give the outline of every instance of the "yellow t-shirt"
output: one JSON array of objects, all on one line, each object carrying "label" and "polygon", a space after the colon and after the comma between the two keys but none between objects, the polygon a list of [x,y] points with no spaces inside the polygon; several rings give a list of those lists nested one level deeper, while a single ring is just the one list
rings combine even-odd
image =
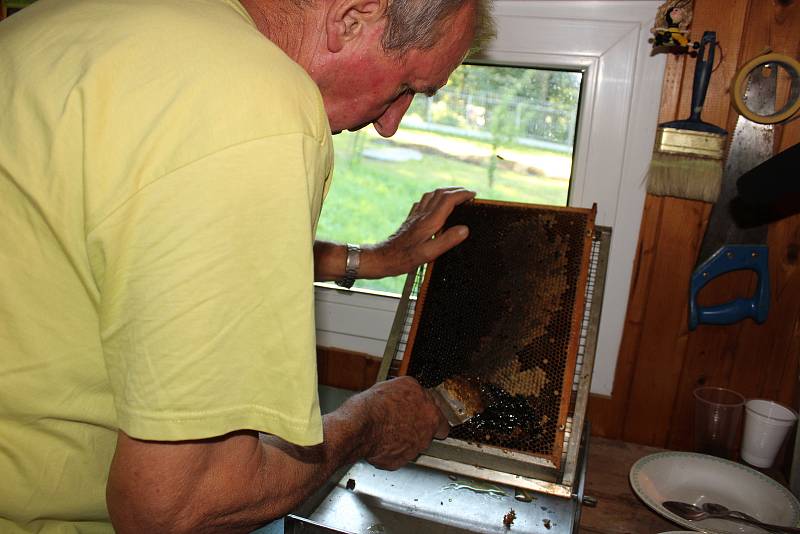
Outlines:
[{"label": "yellow t-shirt", "polygon": [[323,440],[316,387],[313,297],[313,237],[332,166],[331,134],[318,89],[306,73],[261,34],[236,0],[41,0],[0,23],[0,531],[109,532],[104,488],[118,428],[140,439],[179,440],[212,437],[239,429],[261,430],[307,446]]}]

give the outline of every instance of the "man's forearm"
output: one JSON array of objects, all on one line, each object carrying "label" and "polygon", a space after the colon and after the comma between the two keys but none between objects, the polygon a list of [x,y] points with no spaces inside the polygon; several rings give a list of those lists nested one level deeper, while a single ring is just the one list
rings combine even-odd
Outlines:
[{"label": "man's forearm", "polygon": [[121,433],[110,474],[107,493],[108,509],[117,532],[249,532],[270,520],[285,515],[305,499],[339,467],[366,455],[368,440],[362,439],[367,425],[366,404],[354,399],[323,419],[325,443],[314,447],[297,447],[271,435],[259,440],[255,432],[242,432],[213,440],[179,443],[137,441]]},{"label": "man's forearm", "polygon": [[320,282],[337,280],[343,277],[345,273],[346,251],[345,245],[331,242],[317,240],[314,243],[314,280]]},{"label": "man's forearm", "polygon": [[412,459],[428,446],[434,436],[444,439],[449,428],[446,420],[429,394],[411,377],[400,377],[379,383],[349,399],[337,410],[323,419],[324,443],[314,447],[297,447],[271,436],[261,441],[255,431],[242,431],[212,439],[182,442],[159,442],[136,440],[120,432],[107,486],[107,505],[117,533],[165,532],[210,533],[247,532],[292,510],[326,480],[338,467],[362,458],[379,468],[397,469]]},{"label": "man's forearm", "polygon": [[319,487],[341,466],[354,462],[368,454],[368,446],[367,431],[362,411],[346,403],[342,408],[331,414],[326,415],[323,419],[325,443],[314,447],[299,447],[273,436],[262,437],[263,466],[285,465],[290,469],[283,469],[278,473],[265,473],[265,478],[288,491],[283,492],[275,488],[265,496],[274,517],[281,517],[294,509]]}]

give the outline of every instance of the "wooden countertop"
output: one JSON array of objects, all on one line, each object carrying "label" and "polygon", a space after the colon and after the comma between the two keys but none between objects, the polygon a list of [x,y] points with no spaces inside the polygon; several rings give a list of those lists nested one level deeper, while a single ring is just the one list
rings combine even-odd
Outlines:
[{"label": "wooden countertop", "polygon": [[667,520],[646,506],[631,489],[628,478],[631,467],[638,459],[649,454],[664,451],[662,449],[591,436],[589,443],[589,456],[585,495],[598,499],[596,507],[583,506],[581,511],[580,534],[652,534],[682,529],[679,526]]}]

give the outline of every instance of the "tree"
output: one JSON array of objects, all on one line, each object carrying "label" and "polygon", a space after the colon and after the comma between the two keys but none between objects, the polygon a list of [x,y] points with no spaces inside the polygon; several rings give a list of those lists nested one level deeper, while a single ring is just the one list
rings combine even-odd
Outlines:
[{"label": "tree", "polygon": [[497,163],[499,158],[498,151],[503,146],[510,146],[518,135],[520,129],[515,119],[517,83],[506,89],[499,101],[491,108],[487,124],[491,137],[490,143],[491,149],[487,170],[488,186],[493,189]]}]

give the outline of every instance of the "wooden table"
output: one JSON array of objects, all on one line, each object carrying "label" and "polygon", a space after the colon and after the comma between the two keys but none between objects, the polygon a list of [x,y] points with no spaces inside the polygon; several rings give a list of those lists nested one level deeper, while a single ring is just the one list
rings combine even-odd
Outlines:
[{"label": "wooden table", "polygon": [[589,443],[589,456],[585,495],[597,498],[597,504],[594,508],[582,506],[580,529],[580,534],[652,534],[683,529],[650,509],[636,496],[629,484],[629,472],[633,464],[640,458],[649,454],[664,451],[662,449],[591,436]]},{"label": "wooden table", "polygon": [[[598,502],[595,508],[583,506],[580,527],[580,533],[599,534],[651,534],[686,529],[667,520],[649,508],[636,496],[629,484],[629,473],[632,466],[638,459],[650,454],[664,451],[664,449],[591,436],[589,443],[589,459],[585,495],[596,498]],[[780,469],[761,469],[748,465],[746,466],[772,478],[787,488],[788,481]]]}]

